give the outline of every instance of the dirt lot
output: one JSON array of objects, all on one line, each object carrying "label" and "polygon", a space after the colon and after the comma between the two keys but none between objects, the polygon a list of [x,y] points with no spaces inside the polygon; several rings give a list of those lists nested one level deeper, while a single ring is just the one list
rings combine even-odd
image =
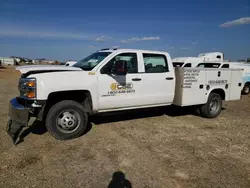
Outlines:
[{"label": "dirt lot", "polygon": [[0,70],[0,150],[0,187],[66,187],[101,188],[107,187],[114,172],[119,171],[123,172],[134,188],[153,188],[220,187],[250,187],[250,96],[243,96],[242,100],[223,104],[225,108],[217,119],[205,119],[186,113],[187,110],[173,112],[174,108],[143,110],[113,115],[105,115],[92,117],[90,129],[84,136],[70,141],[59,141],[50,136],[42,124],[38,124],[25,132],[23,142],[16,146],[13,145],[5,130],[7,120],[8,100],[17,95],[17,82],[19,74],[11,69],[6,70]]}]

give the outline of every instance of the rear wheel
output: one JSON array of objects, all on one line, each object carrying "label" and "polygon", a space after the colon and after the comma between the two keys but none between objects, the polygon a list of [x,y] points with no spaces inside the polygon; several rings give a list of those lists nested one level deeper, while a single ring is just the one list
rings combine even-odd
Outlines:
[{"label": "rear wheel", "polygon": [[250,93],[250,85],[249,84],[245,84],[244,88],[243,89],[243,94],[247,94],[246,95]]},{"label": "rear wheel", "polygon": [[88,117],[83,107],[80,103],[73,101],[69,100],[65,100],[57,103],[53,106],[52,106],[47,115],[46,120],[46,126],[50,134],[54,137],[59,140],[66,140],[76,138],[82,135],[84,132],[87,126]]},{"label": "rear wheel", "polygon": [[222,106],[222,99],[220,95],[216,93],[211,93],[208,98],[208,99],[207,103],[201,106],[200,111],[202,116],[208,118],[214,118],[218,116],[220,114]]}]

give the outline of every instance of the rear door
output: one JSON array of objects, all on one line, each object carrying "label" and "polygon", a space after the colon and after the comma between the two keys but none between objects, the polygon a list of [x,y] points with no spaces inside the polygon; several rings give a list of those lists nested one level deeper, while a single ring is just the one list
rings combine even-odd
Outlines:
[{"label": "rear door", "polygon": [[166,54],[140,52],[140,59],[142,60],[143,64],[141,75],[141,79],[142,81],[143,87],[141,90],[141,96],[144,101],[144,103],[148,105],[167,104],[171,104],[173,101],[175,89],[175,77],[174,73],[173,66],[168,66],[172,63],[169,56]]}]

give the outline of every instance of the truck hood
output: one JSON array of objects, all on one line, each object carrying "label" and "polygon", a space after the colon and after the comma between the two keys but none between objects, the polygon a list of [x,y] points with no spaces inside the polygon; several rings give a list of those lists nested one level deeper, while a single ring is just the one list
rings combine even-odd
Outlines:
[{"label": "truck hood", "polygon": [[52,71],[50,72],[57,71],[81,71],[82,69],[77,67],[73,67],[60,65],[32,65],[28,66],[20,66],[15,69],[17,70],[23,74],[24,74],[31,71]]}]

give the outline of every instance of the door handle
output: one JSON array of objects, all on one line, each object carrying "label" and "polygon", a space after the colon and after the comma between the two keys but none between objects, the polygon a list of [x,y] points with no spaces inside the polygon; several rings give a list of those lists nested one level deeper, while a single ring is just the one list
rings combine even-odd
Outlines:
[{"label": "door handle", "polygon": [[173,80],[175,78],[171,77],[167,77],[166,80]]},{"label": "door handle", "polygon": [[141,78],[133,78],[132,81],[141,81]]}]

